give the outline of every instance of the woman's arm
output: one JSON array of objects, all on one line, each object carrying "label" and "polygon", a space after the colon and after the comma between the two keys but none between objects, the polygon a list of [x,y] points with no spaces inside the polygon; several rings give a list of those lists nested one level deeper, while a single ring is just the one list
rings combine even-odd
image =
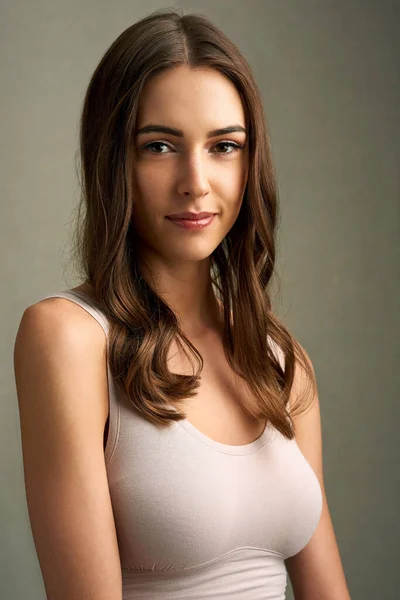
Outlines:
[{"label": "woman's arm", "polygon": [[[343,569],[327,502],[323,478],[322,437],[319,399],[317,393],[313,399],[312,405],[308,412],[293,418],[296,429],[296,441],[300,449],[317,476],[320,484],[323,496],[323,505],[320,521],[309,543],[297,554],[288,558],[285,562],[296,600],[351,600]],[[303,390],[306,383],[304,371],[297,367],[292,392],[294,396]],[[306,353],[310,365],[315,376],[311,361]]]},{"label": "woman's arm", "polygon": [[99,324],[79,306],[63,298],[50,298],[28,307],[23,314],[16,338],[14,350],[14,367],[19,409],[26,494],[31,527],[48,600],[122,600],[122,590],[120,560],[104,460],[103,445],[104,427],[108,412],[108,395],[105,347],[106,343],[105,335]]}]

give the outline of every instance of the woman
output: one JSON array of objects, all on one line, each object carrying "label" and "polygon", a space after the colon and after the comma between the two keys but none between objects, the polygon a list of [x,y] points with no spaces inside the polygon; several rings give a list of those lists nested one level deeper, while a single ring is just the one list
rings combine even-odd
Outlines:
[{"label": "woman", "polygon": [[[14,354],[27,498],[32,530],[48,597],[54,600],[202,599],[258,600],[284,598],[288,572],[297,599],[343,600],[349,597],[324,491],[319,404],[313,366],[304,349],[271,311],[270,282],[274,272],[277,211],[276,187],[260,95],[249,66],[233,43],[205,17],[164,10],[149,15],[123,32],[108,50],[92,76],[84,102],[81,124],[82,205],[86,212],[78,227],[75,247],[83,284],[45,297],[25,310],[18,331]],[[192,356],[198,359],[198,368],[193,370]]]}]

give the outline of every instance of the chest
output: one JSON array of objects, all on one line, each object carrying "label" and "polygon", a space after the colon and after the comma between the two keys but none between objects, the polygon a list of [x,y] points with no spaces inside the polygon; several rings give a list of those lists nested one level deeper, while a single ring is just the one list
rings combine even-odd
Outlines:
[{"label": "chest", "polygon": [[[149,571],[152,577],[164,572],[179,571],[187,575],[207,566],[206,579],[215,587],[215,579],[210,577],[209,567],[221,565],[222,573],[236,573],[239,563],[254,579],[256,566],[263,574],[270,572],[269,559],[282,559],[296,553],[307,543],[319,519],[321,508],[321,494],[317,479],[294,440],[288,440],[272,427],[267,429],[258,446],[245,447],[261,436],[264,426],[250,415],[255,403],[245,385],[229,366],[222,345],[214,335],[208,335],[198,339],[189,338],[203,357],[203,369],[197,394],[181,403],[187,419],[198,431],[194,431],[183,422],[175,422],[169,429],[159,429],[134,409],[126,396],[110,394],[111,420],[118,424],[118,439],[107,467],[107,473],[119,545],[122,568],[128,572]],[[192,364],[178,344],[170,344],[167,365],[172,372],[189,375],[193,373],[197,363]],[[193,586],[204,597],[215,596],[210,588],[203,593],[196,580]],[[226,447],[218,447],[209,440],[218,442]],[[199,432],[210,439],[203,439]]]},{"label": "chest", "polygon": [[[206,334],[200,338],[191,339],[203,358],[203,367],[200,383],[196,396],[186,399],[183,404],[183,409],[189,422],[197,429],[212,439],[224,444],[235,445],[243,445],[252,442],[262,434],[265,426],[265,420],[261,421],[253,416],[256,406],[246,383],[233,371],[228,362],[225,355],[222,341],[218,335],[212,332]],[[193,368],[179,345],[174,343],[171,347],[168,362],[169,369],[174,373],[187,374],[193,374]]]}]

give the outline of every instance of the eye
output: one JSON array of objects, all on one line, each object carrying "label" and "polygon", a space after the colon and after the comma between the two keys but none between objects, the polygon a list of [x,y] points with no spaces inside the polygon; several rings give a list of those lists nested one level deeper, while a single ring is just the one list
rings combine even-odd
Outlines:
[{"label": "eye", "polygon": [[[224,146],[232,149],[228,152],[216,152],[216,154],[224,154],[222,155],[232,154],[244,148],[244,144],[242,145],[238,144],[234,142],[226,141],[222,141],[215,144],[214,148]],[[160,146],[171,147],[167,143],[160,141],[153,141],[141,147],[142,150],[149,150],[150,153],[157,154],[164,154],[167,152],[153,152],[154,147]]]},{"label": "eye", "polygon": [[[149,143],[141,147],[141,149],[146,150],[154,147],[155,146],[166,146],[168,145],[164,142],[159,141],[155,141],[150,143]],[[157,154],[162,154],[166,152],[152,152],[150,153]]]},{"label": "eye", "polygon": [[224,146],[226,146],[232,149],[231,150],[230,152],[217,152],[217,154],[232,154],[242,149],[243,149],[244,145],[242,145],[232,142],[227,141],[223,141],[218,143],[213,147]]}]

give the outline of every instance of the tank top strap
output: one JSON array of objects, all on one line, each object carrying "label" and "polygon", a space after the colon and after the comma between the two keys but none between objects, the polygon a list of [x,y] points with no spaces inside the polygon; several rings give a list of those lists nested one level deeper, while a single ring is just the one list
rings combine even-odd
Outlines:
[{"label": "tank top strap", "polygon": [[107,367],[108,389],[109,404],[108,425],[108,431],[106,445],[104,450],[105,456],[105,460],[107,467],[113,456],[118,441],[120,424],[120,409],[118,400],[117,389],[113,380],[109,366],[108,351],[108,345],[110,326],[108,319],[102,310],[97,305],[93,299],[83,292],[69,289],[43,296],[39,301],[54,297],[59,297],[67,299],[79,305],[95,319],[101,326],[106,336],[107,348]]},{"label": "tank top strap", "polygon": [[275,357],[278,361],[283,371],[285,370],[285,356],[280,346],[273,340],[269,334],[268,333],[267,338],[268,342]]},{"label": "tank top strap", "polygon": [[94,303],[93,299],[83,292],[75,290],[64,290],[59,292],[53,293],[39,299],[42,300],[53,297],[63,297],[73,301],[78,304],[92,316],[95,320],[99,322],[105,333],[108,341],[108,336],[110,327],[108,319],[100,308]]},{"label": "tank top strap", "polygon": [[[285,371],[285,356],[280,346],[273,340],[269,334],[267,336],[268,343],[271,348],[272,352],[279,363],[283,371]],[[287,409],[291,409],[290,397],[287,404]]]}]

